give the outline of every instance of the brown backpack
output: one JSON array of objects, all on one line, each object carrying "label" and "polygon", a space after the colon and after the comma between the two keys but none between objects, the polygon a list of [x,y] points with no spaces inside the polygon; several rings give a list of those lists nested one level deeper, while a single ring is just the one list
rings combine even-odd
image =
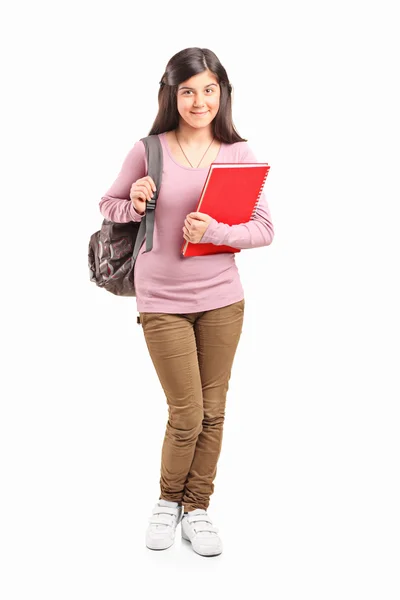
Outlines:
[{"label": "brown backpack", "polygon": [[157,200],[161,186],[163,163],[162,149],[158,135],[151,135],[140,139],[145,144],[148,168],[148,175],[154,180],[156,191],[153,198],[146,203],[146,213],[140,222],[117,223],[104,219],[100,230],[92,234],[89,241],[88,260],[90,280],[100,287],[116,295],[125,296],[136,296],[134,284],[134,265],[143,241],[146,237],[146,252],[152,251],[155,210]]}]

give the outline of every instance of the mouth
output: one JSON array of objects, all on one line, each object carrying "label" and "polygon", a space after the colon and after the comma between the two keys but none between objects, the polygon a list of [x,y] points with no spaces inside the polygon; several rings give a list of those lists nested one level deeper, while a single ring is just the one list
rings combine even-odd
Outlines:
[{"label": "mouth", "polygon": [[200,115],[204,115],[208,113],[208,111],[203,111],[205,112],[191,112],[191,114],[202,116]]}]

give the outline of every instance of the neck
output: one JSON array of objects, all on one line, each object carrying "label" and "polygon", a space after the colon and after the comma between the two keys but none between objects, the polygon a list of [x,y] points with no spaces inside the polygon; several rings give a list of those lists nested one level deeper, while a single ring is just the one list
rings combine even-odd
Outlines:
[{"label": "neck", "polygon": [[206,127],[198,128],[194,128],[181,121],[175,131],[179,141],[187,146],[198,147],[203,147],[208,144],[210,144],[214,136],[213,131],[211,125]]}]

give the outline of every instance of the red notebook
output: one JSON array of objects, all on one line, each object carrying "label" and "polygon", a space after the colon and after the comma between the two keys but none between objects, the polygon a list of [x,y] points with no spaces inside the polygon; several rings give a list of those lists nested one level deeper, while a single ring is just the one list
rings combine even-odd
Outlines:
[{"label": "red notebook", "polygon": [[[246,223],[250,220],[263,189],[270,167],[267,163],[211,163],[197,207],[193,212],[201,212],[209,215],[219,222],[231,225]],[[240,249],[224,245],[217,245],[210,243],[194,243],[184,240],[181,252],[183,256],[187,257],[228,252],[232,253],[240,252]]]}]

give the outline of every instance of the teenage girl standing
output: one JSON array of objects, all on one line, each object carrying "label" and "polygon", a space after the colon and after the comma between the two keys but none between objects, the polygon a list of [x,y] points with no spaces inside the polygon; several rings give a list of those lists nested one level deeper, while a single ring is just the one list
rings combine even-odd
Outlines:
[{"label": "teenage girl standing", "polygon": [[[161,79],[158,97],[159,111],[148,135],[158,135],[163,149],[163,175],[156,206],[152,250],[146,253],[143,243],[136,260],[134,276],[137,306],[147,346],[168,403],[168,417],[161,458],[160,497],[153,510],[146,533],[146,546],[152,549],[166,549],[173,544],[177,525],[181,523],[182,537],[190,542],[197,553],[210,556],[222,553],[221,539],[207,512],[214,485],[222,441],[226,399],[233,361],[242,331],[245,301],[234,252],[184,258],[181,254],[183,239],[195,243],[210,243],[246,249],[270,245],[275,234],[264,191],[249,222],[231,226],[221,223],[201,212],[191,212],[197,204],[211,163],[258,162],[245,139],[241,138],[235,129],[232,118],[232,87],[225,69],[212,51],[195,47],[182,50],[171,58]],[[139,139],[128,153],[117,178],[100,202],[100,212],[106,218],[115,222],[141,221],[146,212],[146,203],[153,195],[155,183],[148,175],[145,145]]]}]

